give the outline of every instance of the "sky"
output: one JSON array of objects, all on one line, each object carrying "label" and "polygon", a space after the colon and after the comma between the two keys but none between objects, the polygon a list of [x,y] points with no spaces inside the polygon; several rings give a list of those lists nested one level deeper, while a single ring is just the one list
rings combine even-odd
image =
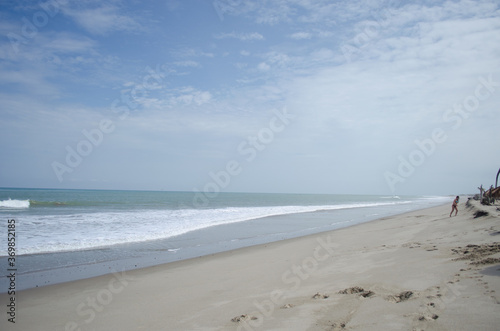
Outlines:
[{"label": "sky", "polygon": [[79,1],[63,0],[32,1],[0,1],[0,187],[111,189],[194,191],[211,197],[219,192],[247,192],[424,195],[476,193],[478,185],[493,186],[500,163],[500,4],[495,0],[416,1],[248,0]]}]

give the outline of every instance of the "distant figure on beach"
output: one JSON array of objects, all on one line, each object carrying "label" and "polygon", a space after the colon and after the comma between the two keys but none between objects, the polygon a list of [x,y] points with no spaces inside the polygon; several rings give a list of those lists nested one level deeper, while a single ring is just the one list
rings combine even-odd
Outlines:
[{"label": "distant figure on beach", "polygon": [[458,206],[459,200],[459,196],[456,196],[456,197],[453,202],[452,207],[452,209],[450,213],[450,217],[451,217],[454,210],[456,211],[455,216],[457,215],[458,211],[457,204]]}]

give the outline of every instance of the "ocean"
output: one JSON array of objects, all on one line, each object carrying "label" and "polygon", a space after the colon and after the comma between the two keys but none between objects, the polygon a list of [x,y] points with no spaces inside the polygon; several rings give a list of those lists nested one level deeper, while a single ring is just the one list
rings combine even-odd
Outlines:
[{"label": "ocean", "polygon": [[[9,228],[15,232],[15,252],[18,289],[27,288],[94,276],[115,271],[127,270],[186,259],[228,250],[327,231],[370,221],[379,218],[442,204],[451,201],[451,197],[301,194],[218,193],[200,203],[195,192],[85,190],[23,189],[2,188],[0,192],[0,239],[0,262],[2,273],[7,276]],[[6,276],[0,280],[0,292],[6,292]]]}]

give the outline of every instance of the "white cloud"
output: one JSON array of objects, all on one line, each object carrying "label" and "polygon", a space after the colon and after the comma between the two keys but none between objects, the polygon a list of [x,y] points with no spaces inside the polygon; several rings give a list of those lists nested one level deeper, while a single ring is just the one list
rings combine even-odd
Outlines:
[{"label": "white cloud", "polygon": [[37,95],[47,96],[52,98],[60,96],[60,90],[58,86],[47,81],[43,71],[32,69],[24,69],[20,71],[8,70],[0,70],[0,84],[9,85],[10,90],[22,91],[23,93],[27,93]]},{"label": "white cloud", "polygon": [[298,32],[291,35],[290,38],[298,40],[307,39],[311,39],[312,37],[311,33],[305,32]]},{"label": "white cloud", "polygon": [[314,61],[325,61],[332,60],[336,58],[336,56],[335,52],[329,49],[325,48],[321,48],[321,49],[315,51],[311,53],[311,60]]},{"label": "white cloud", "polygon": [[52,36],[44,45],[46,48],[51,50],[55,52],[66,53],[86,53],[90,51],[96,47],[96,42],[88,38],[61,33],[62,34]]},{"label": "white cloud", "polygon": [[262,71],[266,71],[270,70],[270,66],[266,63],[264,62],[260,62],[262,63],[259,63],[257,67],[258,69],[258,70]]},{"label": "white cloud", "polygon": [[[159,85],[156,89],[148,89],[145,94],[134,98],[134,102],[140,105],[142,110],[147,112],[161,109],[192,106],[197,107],[207,104],[213,101],[213,95],[208,91],[199,90],[193,87],[188,87],[173,89],[168,89]],[[124,90],[125,94],[129,94],[131,90]]]},{"label": "white cloud", "polygon": [[101,35],[107,34],[116,31],[126,31],[130,32],[143,30],[143,27],[133,17],[122,14],[117,7],[107,5],[96,8],[90,8],[86,9],[66,7],[63,10],[65,14],[71,17],[80,25],[92,34]]},{"label": "white cloud", "polygon": [[214,36],[214,38],[219,39],[237,39],[241,41],[246,41],[265,40],[264,36],[259,33],[255,32],[251,33],[240,33],[233,32],[229,33],[221,33]]},{"label": "white cloud", "polygon": [[199,62],[195,61],[187,60],[185,61],[180,61],[174,62],[175,65],[183,67],[199,67],[201,66]]},{"label": "white cloud", "polygon": [[181,58],[184,59],[188,57],[201,57],[212,58],[215,56],[214,53],[210,52],[206,52],[198,49],[187,47],[182,48],[170,50],[170,53],[175,57]]}]

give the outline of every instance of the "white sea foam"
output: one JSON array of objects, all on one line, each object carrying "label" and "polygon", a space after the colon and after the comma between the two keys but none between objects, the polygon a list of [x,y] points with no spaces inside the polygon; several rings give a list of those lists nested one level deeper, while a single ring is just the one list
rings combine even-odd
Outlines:
[{"label": "white sea foam", "polygon": [[[16,235],[22,245],[19,245],[19,254],[29,254],[49,252],[82,250],[119,244],[139,242],[161,239],[165,239],[216,226],[248,221],[265,217],[321,211],[328,211],[343,210],[354,217],[378,214],[382,214],[388,210],[402,212],[416,208],[441,201],[440,198],[411,199],[407,200],[403,199],[345,203],[341,204],[306,206],[302,205],[266,206],[234,207],[203,209],[186,208],[182,209],[141,209],[86,212],[86,208],[54,209],[49,210],[58,212],[46,213],[44,206],[43,212],[31,213],[38,209],[34,203],[29,212],[19,214],[16,218]],[[4,200],[1,208],[29,208],[30,200]],[[333,217],[325,224],[336,228],[347,221]],[[304,223],[302,230],[307,231],[315,226],[320,228],[325,225]],[[5,256],[5,238],[0,238],[0,256]],[[363,210],[370,207],[370,211]],[[355,209],[360,209],[358,214]]]},{"label": "white sea foam", "polygon": [[25,209],[30,207],[30,200],[17,200],[7,199],[9,200],[4,200],[0,201],[0,208],[20,209]]},{"label": "white sea foam", "polygon": [[[372,203],[357,203],[323,206],[272,206],[250,207],[233,207],[209,209],[184,209],[142,210],[69,214],[35,215],[24,215],[19,221],[23,225],[18,227],[18,235],[23,245],[19,247],[20,254],[29,254],[45,252],[80,250],[119,244],[170,238],[198,230],[220,225],[242,222],[265,217],[309,212],[384,206],[409,203],[405,200],[396,202]],[[1,249],[0,255],[5,255]],[[25,204],[30,202],[26,199]]]}]

